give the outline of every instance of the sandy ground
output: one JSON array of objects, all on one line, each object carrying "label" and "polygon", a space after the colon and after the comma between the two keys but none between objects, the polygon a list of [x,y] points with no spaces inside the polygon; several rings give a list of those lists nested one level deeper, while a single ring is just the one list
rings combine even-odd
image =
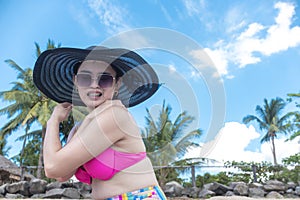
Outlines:
[{"label": "sandy ground", "polygon": [[[200,199],[186,198],[182,197],[172,198],[167,198],[170,200],[277,200],[279,199],[263,198],[253,198],[238,196],[231,196],[227,197],[221,196],[215,196],[217,197],[212,197],[208,199]],[[300,200],[300,198],[283,198],[286,200]],[[56,199],[34,199],[37,200],[58,200]],[[7,200],[14,200],[12,199],[0,198],[0,199]],[[28,199],[22,199],[25,200],[30,200]]]},{"label": "sandy ground", "polygon": [[[273,199],[269,198],[252,198],[246,197],[236,196],[224,197],[216,196],[218,197],[213,197],[209,199],[212,200],[275,200],[275,199],[271,198]],[[291,200],[293,199],[294,200],[300,200],[300,198],[292,198]],[[286,198],[284,199],[288,199],[290,198]],[[277,198],[276,200],[279,200]]]},{"label": "sandy ground", "polygon": [[[169,200],[277,200],[279,199],[263,198],[253,198],[237,196],[224,197],[222,196],[218,196],[216,197],[212,197],[208,199],[198,199],[186,198],[180,197],[182,198],[169,198]],[[300,198],[283,198],[286,200],[300,200]],[[52,199],[34,199],[37,200],[50,200]],[[14,199],[10,199],[2,198],[4,200],[12,200]],[[52,200],[57,200],[58,199],[54,199]],[[25,200],[27,199],[22,199]],[[28,198],[27,200],[29,200]]]},{"label": "sandy ground", "polygon": [[[207,200],[277,200],[279,199],[263,198],[254,198],[238,196],[230,196],[226,197],[222,196],[215,196],[217,197],[212,197],[208,199],[206,199]],[[170,200],[188,200],[186,199],[193,200],[205,200],[205,199],[199,199],[185,198],[181,197],[183,198],[170,198]],[[283,198],[286,200],[300,200],[300,198]]]}]

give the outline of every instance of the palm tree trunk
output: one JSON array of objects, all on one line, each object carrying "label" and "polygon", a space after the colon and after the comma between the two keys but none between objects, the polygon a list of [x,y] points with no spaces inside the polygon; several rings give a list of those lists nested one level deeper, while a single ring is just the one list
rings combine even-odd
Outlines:
[{"label": "palm tree trunk", "polygon": [[37,178],[40,179],[42,178],[43,161],[43,147],[46,130],[46,128],[44,125],[42,128],[42,140],[40,148],[40,152],[38,164],[37,174]]},{"label": "palm tree trunk", "polygon": [[271,137],[272,147],[272,153],[273,157],[274,165],[277,165],[277,161],[275,147],[274,136]]},{"label": "palm tree trunk", "polygon": [[21,179],[23,182],[24,178],[24,168],[23,164],[24,164],[23,162],[24,158],[24,154],[25,148],[27,137],[29,127],[28,123],[25,130],[25,137],[23,143],[20,157],[20,161],[21,175]]},{"label": "palm tree trunk", "polygon": [[195,166],[193,166],[195,165],[191,166],[191,170],[192,182],[192,186],[195,187],[196,187],[196,183],[195,170]]}]

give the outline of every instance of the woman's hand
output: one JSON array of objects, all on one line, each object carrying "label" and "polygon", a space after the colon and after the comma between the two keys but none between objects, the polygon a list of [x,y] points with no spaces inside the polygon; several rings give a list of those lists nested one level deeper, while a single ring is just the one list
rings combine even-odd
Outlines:
[{"label": "woman's hand", "polygon": [[66,103],[61,103],[56,106],[55,107],[53,111],[50,119],[53,120],[54,120],[60,123],[61,122],[65,120],[66,120],[69,115],[69,112],[70,114],[72,108],[72,104],[70,103],[64,102]]}]

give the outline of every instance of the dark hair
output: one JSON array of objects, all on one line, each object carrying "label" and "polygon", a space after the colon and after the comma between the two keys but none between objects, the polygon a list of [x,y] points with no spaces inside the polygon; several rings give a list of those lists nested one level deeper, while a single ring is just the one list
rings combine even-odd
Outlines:
[{"label": "dark hair", "polygon": [[[123,74],[120,70],[117,69],[119,68],[113,67],[116,65],[113,63],[110,65],[112,68],[116,73],[116,77],[115,78],[117,82],[119,79]],[[73,68],[73,73],[75,76],[78,72],[79,67],[80,67],[83,62],[81,61],[80,61],[76,63]]]}]

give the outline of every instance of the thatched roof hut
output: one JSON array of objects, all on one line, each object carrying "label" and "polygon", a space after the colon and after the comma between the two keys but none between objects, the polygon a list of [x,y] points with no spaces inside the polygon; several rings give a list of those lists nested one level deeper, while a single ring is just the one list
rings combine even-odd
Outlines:
[{"label": "thatched roof hut", "polygon": [[[16,182],[21,180],[21,171],[20,167],[19,167],[8,159],[1,155],[0,156],[0,185],[4,184],[5,183],[9,183]],[[29,181],[35,177],[27,173],[25,173],[24,176],[24,180],[28,180]]]}]

